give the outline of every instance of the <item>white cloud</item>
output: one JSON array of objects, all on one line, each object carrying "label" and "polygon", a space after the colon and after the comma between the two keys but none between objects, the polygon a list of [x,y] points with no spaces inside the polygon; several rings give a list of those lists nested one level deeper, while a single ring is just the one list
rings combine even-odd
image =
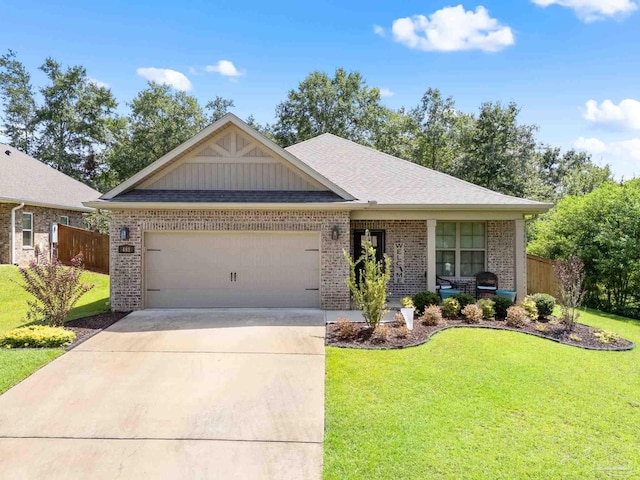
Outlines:
[{"label": "white cloud", "polygon": [[606,19],[607,18],[621,18],[637,10],[638,6],[635,0],[531,0],[535,4],[544,7],[552,5],[557,5],[573,9],[579,19],[587,23]]},{"label": "white cloud", "polygon": [[245,71],[239,71],[236,67],[231,61],[225,60],[219,60],[216,65],[208,65],[205,67],[205,71],[210,72],[216,72],[223,76],[232,77],[238,77],[244,75]]},{"label": "white cloud", "polygon": [[108,83],[95,79],[91,77],[87,77],[88,82],[100,88],[110,88],[110,86]]},{"label": "white cloud", "polygon": [[147,80],[158,83],[169,85],[178,90],[184,91],[188,91],[192,89],[192,85],[189,79],[182,73],[174,70],[151,67],[142,67],[137,69],[137,74]]},{"label": "white cloud", "polygon": [[382,26],[374,24],[373,26],[373,30],[375,34],[379,36],[384,37],[386,36],[386,32],[384,28]]},{"label": "white cloud", "polygon": [[590,138],[580,137],[574,142],[573,146],[578,150],[582,150],[592,154],[596,160],[602,160],[606,163],[610,164],[613,172],[616,177],[630,178],[640,174],[640,138],[636,138],[627,140],[607,142],[597,138]]},{"label": "white cloud", "polygon": [[479,50],[489,52],[495,52],[514,44],[515,40],[511,28],[500,24],[498,20],[490,17],[487,9],[482,6],[477,7],[475,11],[466,11],[462,5],[452,7],[446,7],[431,14],[428,18],[423,15],[396,19],[393,23],[392,30],[395,41],[413,49],[425,51],[446,51]]},{"label": "white cloud", "polygon": [[388,88],[379,88],[380,96],[383,97],[390,97],[395,95],[395,92],[392,91]]},{"label": "white cloud", "polygon": [[615,104],[612,100],[607,99],[600,104],[595,100],[590,100],[585,103],[586,109],[584,113],[584,118],[596,124],[607,125],[629,129],[640,130],[640,101],[632,99],[624,99],[619,104]]}]

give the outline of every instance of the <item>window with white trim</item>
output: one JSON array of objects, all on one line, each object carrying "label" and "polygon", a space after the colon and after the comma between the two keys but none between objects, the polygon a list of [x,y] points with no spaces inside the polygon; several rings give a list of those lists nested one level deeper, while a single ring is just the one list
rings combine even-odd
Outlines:
[{"label": "window with white trim", "polygon": [[463,277],[472,277],[481,272],[486,270],[486,224],[482,222],[438,222],[436,228],[436,274],[440,276]]},{"label": "window with white trim", "polygon": [[60,224],[68,226],[69,224],[69,216],[60,216],[60,220],[59,222]]},{"label": "window with white trim", "polygon": [[33,213],[23,213],[22,218],[22,226],[23,244],[23,248],[33,248]]}]

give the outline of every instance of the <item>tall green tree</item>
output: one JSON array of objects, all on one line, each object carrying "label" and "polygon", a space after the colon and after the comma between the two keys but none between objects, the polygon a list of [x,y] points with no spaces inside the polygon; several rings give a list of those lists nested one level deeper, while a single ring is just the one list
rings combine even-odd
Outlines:
[{"label": "tall green tree", "polygon": [[318,71],[312,72],[300,83],[297,89],[288,91],[287,99],[279,104],[276,109],[276,123],[272,126],[274,139],[283,147],[312,138],[323,133],[331,133],[365,145],[372,145],[377,124],[384,118],[384,108],[380,103],[380,89],[368,87],[360,72],[348,72],[339,67],[333,77]]},{"label": "tall green tree", "polygon": [[561,149],[545,146],[537,153],[532,164],[532,173],[529,177],[525,193],[528,198],[556,203],[565,196],[571,195],[584,196],[612,179],[611,171],[608,165],[601,167],[593,163],[591,156],[584,152],[578,152],[571,150],[561,153]]},{"label": "tall green tree", "polygon": [[502,193],[520,197],[524,196],[531,165],[536,153],[536,138],[537,126],[518,123],[519,107],[513,102],[505,106],[498,102],[486,102],[481,105],[479,114],[468,133],[461,141],[461,151],[453,171],[456,176],[465,180]]},{"label": "tall green tree", "polygon": [[452,97],[444,98],[438,89],[429,88],[423,96],[418,106],[411,111],[411,115],[415,122],[416,130],[414,136],[413,149],[411,153],[412,161],[426,167],[441,171],[450,172],[458,154],[460,133],[457,129],[462,128],[464,119],[462,113],[457,111]]},{"label": "tall green tree", "polygon": [[18,60],[15,52],[11,50],[0,57],[0,96],[3,102],[2,123],[2,134],[8,138],[11,145],[23,152],[31,155],[35,154],[35,146],[37,133],[36,104],[33,87],[31,83],[31,76],[22,63]]},{"label": "tall green tree", "polygon": [[234,101],[230,99],[226,99],[217,95],[214,100],[208,102],[205,106],[205,110],[208,114],[208,122],[213,123],[221,118],[228,113],[230,109],[235,107]]},{"label": "tall green tree", "polygon": [[111,143],[117,103],[109,88],[97,85],[88,78],[85,68],[81,66],[72,66],[63,70],[58,62],[49,57],[40,68],[45,74],[49,83],[41,89],[42,103],[37,110],[37,118],[39,133],[35,155],[41,160],[68,175],[92,184],[105,167],[103,160],[104,153]]}]

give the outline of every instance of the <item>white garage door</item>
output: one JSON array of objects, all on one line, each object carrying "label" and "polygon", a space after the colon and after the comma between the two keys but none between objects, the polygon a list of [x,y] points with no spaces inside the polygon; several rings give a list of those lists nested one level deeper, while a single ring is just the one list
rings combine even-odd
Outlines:
[{"label": "white garage door", "polygon": [[260,307],[271,308],[310,307],[318,308],[320,304],[319,286],[320,276],[320,232],[146,232],[145,237],[145,274],[144,283],[146,308],[189,308]]}]

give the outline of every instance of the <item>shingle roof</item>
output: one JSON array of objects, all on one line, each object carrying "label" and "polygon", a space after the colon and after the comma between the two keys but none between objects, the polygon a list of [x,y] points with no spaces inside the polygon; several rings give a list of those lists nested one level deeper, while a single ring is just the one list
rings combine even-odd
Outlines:
[{"label": "shingle roof", "polygon": [[[0,144],[0,201],[10,201],[80,210],[86,211],[91,210],[84,206],[82,202],[98,199],[101,193],[33,158],[8,145]],[[7,150],[10,154],[6,154]]]},{"label": "shingle roof", "polygon": [[131,190],[106,201],[120,202],[173,202],[182,203],[186,202],[201,203],[214,203],[218,202],[227,203],[320,203],[343,202],[342,198],[333,192],[325,191],[232,191],[210,190]]},{"label": "shingle roof", "polygon": [[474,205],[526,207],[533,208],[546,206],[542,203],[501,194],[456,178],[386,154],[331,134],[323,134],[309,140],[290,146],[286,150],[361,201],[375,201],[379,204],[398,205]]}]

